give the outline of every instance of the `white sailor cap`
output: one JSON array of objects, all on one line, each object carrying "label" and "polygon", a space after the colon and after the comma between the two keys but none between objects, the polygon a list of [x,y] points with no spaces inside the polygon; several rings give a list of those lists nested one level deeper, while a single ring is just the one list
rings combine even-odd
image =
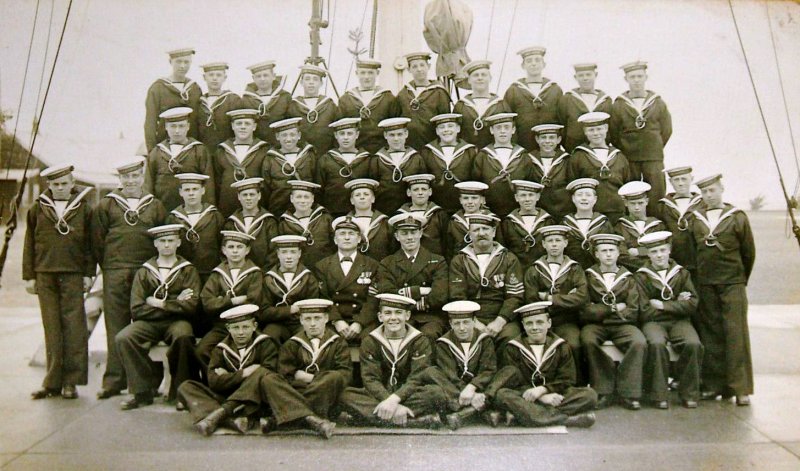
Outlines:
[{"label": "white sailor cap", "polygon": [[539,124],[531,128],[532,132],[536,135],[551,134],[560,134],[564,127],[563,125],[557,124]]},{"label": "white sailor cap", "polygon": [[431,186],[436,177],[432,174],[416,174],[403,177],[402,181],[406,183],[409,188],[414,185],[421,184],[425,184]]},{"label": "white sailor cap", "polygon": [[469,225],[476,224],[484,225],[494,227],[501,221],[497,216],[492,213],[486,212],[481,212],[479,213],[475,213],[465,214],[464,216],[467,220]]},{"label": "white sailor cap", "polygon": [[408,297],[390,293],[375,294],[375,298],[379,300],[380,307],[389,307],[410,310],[416,305],[416,301],[413,299]]},{"label": "white sailor cap", "polygon": [[366,59],[361,59],[356,61],[356,69],[362,68],[365,69],[379,70],[382,66],[381,62],[376,60]]},{"label": "white sailor cap", "polygon": [[543,314],[549,314],[549,309],[552,305],[552,301],[539,301],[523,305],[512,312],[519,314],[520,319],[523,319],[527,317]]},{"label": "white sailor cap", "polygon": [[643,61],[635,61],[623,65],[620,67],[624,72],[626,74],[632,71],[642,69],[647,70],[647,62]]},{"label": "white sailor cap", "polygon": [[624,243],[625,239],[623,236],[617,234],[605,233],[600,233],[589,236],[589,242],[595,247],[602,245],[614,245],[618,246]]},{"label": "white sailor cap", "polygon": [[153,239],[158,239],[162,237],[171,236],[179,236],[184,227],[182,224],[167,224],[153,227],[147,230],[148,235]]},{"label": "white sailor cap", "polygon": [[179,185],[186,184],[199,184],[204,185],[205,183],[210,177],[206,175],[202,174],[194,173],[179,173],[175,174],[175,178],[179,180]]},{"label": "white sailor cap", "polygon": [[332,221],[331,225],[334,232],[341,229],[347,229],[355,231],[360,234],[361,230],[357,223],[353,220],[352,216],[340,216]]},{"label": "white sailor cap", "polygon": [[475,315],[482,307],[476,302],[468,300],[458,300],[456,301],[452,301],[441,307],[442,311],[447,312],[449,319],[466,319],[474,317]]},{"label": "white sailor cap", "polygon": [[326,299],[313,298],[309,299],[299,300],[292,305],[298,308],[299,314],[304,314],[317,313],[328,314],[331,308],[335,304],[331,301]]},{"label": "white sailor cap", "polygon": [[230,187],[238,192],[250,189],[255,189],[260,190],[264,179],[261,177],[252,177],[244,179],[231,183]]},{"label": "white sailor cap", "polygon": [[329,124],[328,126],[336,131],[352,128],[358,129],[360,126],[361,118],[351,117],[346,117],[348,118],[343,118]]},{"label": "white sailor cap", "polygon": [[290,186],[292,191],[305,191],[313,193],[317,192],[321,189],[321,185],[313,182],[302,180],[288,180],[287,183]]},{"label": "white sailor cap", "polygon": [[482,182],[474,181],[464,181],[464,182],[455,183],[454,187],[459,190],[460,194],[473,194],[482,195],[489,188],[488,185]]},{"label": "white sailor cap", "polygon": [[229,65],[225,62],[210,62],[212,63],[207,63],[200,66],[201,69],[205,72],[220,70],[229,70]]},{"label": "white sailor cap", "polygon": [[537,193],[540,193],[545,186],[536,182],[526,180],[516,179],[511,181],[515,191],[523,190],[524,191],[529,191]]},{"label": "white sailor cap", "polygon": [[474,60],[465,65],[462,69],[465,75],[469,76],[474,72],[481,69],[490,69],[492,62],[488,60]]},{"label": "white sailor cap", "polygon": [[246,245],[250,245],[255,239],[255,237],[249,234],[242,232],[234,230],[223,230],[219,232],[222,236],[222,244],[228,241],[233,241],[242,243]]},{"label": "white sailor cap", "polygon": [[421,229],[427,223],[427,219],[423,216],[412,212],[401,213],[391,217],[388,221],[388,224],[396,230],[405,229]]},{"label": "white sailor cap", "polygon": [[272,129],[277,133],[291,129],[299,128],[302,118],[300,117],[296,117],[292,118],[289,118],[273,122],[268,126]]},{"label": "white sailor cap", "polygon": [[581,189],[590,188],[595,190],[599,183],[596,179],[590,178],[581,178],[570,181],[567,185],[566,188],[571,194]]},{"label": "white sailor cap", "polygon": [[610,114],[603,112],[588,112],[578,117],[577,121],[583,125],[583,127],[598,126],[607,123],[610,119]]},{"label": "white sailor cap", "polygon": [[146,159],[140,157],[136,157],[136,158],[119,166],[115,167],[116,173],[119,175],[126,174],[138,170],[142,169],[145,165]]},{"label": "white sailor cap", "polygon": [[41,172],[40,171],[40,176],[44,177],[48,180],[53,180],[64,176],[70,174],[74,171],[74,166],[70,164],[63,164],[51,166]]},{"label": "white sailor cap", "polygon": [[628,200],[632,200],[647,196],[647,194],[651,189],[651,185],[643,181],[632,181],[622,185],[618,190],[618,195],[624,199]]},{"label": "white sailor cap", "polygon": [[327,71],[320,67],[309,64],[306,64],[300,67],[301,75],[310,74],[318,76],[324,79],[327,75]]},{"label": "white sailor cap", "polygon": [[260,307],[254,304],[243,304],[226,310],[220,314],[219,319],[228,324],[239,322],[256,318],[256,314],[260,309]]},{"label": "white sailor cap", "polygon": [[460,125],[462,119],[462,115],[457,113],[443,113],[430,118],[431,123],[437,126],[441,124],[452,122]]},{"label": "white sailor cap", "polygon": [[274,69],[277,63],[273,60],[270,60],[262,62],[246,67],[253,75],[263,70],[270,69]]},{"label": "white sailor cap", "polygon": [[389,118],[381,120],[378,124],[378,127],[381,128],[385,132],[402,129],[407,129],[408,124],[411,122],[411,119],[406,117],[396,117],[394,118]]},{"label": "white sailor cap", "polygon": [[555,224],[543,226],[536,230],[536,235],[542,238],[543,240],[550,236],[557,235],[564,237],[566,237],[570,231],[570,229],[568,226]]},{"label": "white sailor cap", "polygon": [[188,120],[188,116],[193,112],[193,109],[189,107],[174,107],[163,112],[159,114],[159,118],[164,120],[166,122],[174,122]]},{"label": "white sailor cap", "polygon": [[347,189],[351,192],[356,190],[365,188],[370,190],[374,193],[378,186],[379,186],[379,182],[375,180],[367,178],[359,178],[348,181],[344,185],[345,189]]},{"label": "white sailor cap", "polygon": [[722,174],[716,174],[711,176],[701,179],[695,182],[696,186],[701,189],[709,186],[720,181],[722,178]]},{"label": "white sailor cap", "polygon": [[639,246],[648,249],[667,244],[669,244],[673,235],[671,231],[656,231],[644,235],[638,238],[637,243],[638,241]]},{"label": "white sailor cap", "polygon": [[231,122],[241,119],[248,119],[257,120],[259,116],[259,111],[256,109],[244,108],[233,110],[226,112],[226,115],[230,118]]},{"label": "white sailor cap", "polygon": [[308,241],[306,237],[298,235],[280,235],[274,237],[270,240],[271,244],[274,248],[302,248]]},{"label": "white sailor cap", "polygon": [[539,46],[532,46],[524,48],[516,52],[523,58],[523,59],[531,55],[537,55],[544,56],[547,50],[545,47]]},{"label": "white sailor cap", "polygon": [[498,113],[485,118],[484,117],[484,122],[490,127],[499,124],[508,122],[513,123],[515,118],[517,117],[517,113],[509,112],[505,112],[503,113]]},{"label": "white sailor cap", "polygon": [[167,52],[167,53],[171,59],[174,58],[190,55],[194,55],[195,53],[195,49],[193,48],[179,48],[181,49],[176,49],[168,51]]}]

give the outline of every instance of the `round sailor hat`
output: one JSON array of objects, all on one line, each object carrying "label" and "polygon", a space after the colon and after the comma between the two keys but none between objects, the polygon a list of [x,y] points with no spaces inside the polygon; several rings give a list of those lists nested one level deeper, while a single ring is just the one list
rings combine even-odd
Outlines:
[{"label": "round sailor hat", "polygon": [[40,175],[48,180],[53,180],[64,176],[70,174],[74,171],[74,166],[70,164],[64,164],[58,165],[51,166],[41,172]]},{"label": "round sailor hat", "polygon": [[544,56],[547,50],[545,47],[539,46],[530,46],[517,51],[517,54],[520,55],[523,59],[531,55],[537,55]]},{"label": "round sailor hat", "polygon": [[182,48],[178,49],[167,51],[167,53],[171,59],[184,56],[193,55],[195,54],[195,48]]},{"label": "round sailor hat", "polygon": [[597,69],[597,64],[588,62],[586,63],[578,63],[573,65],[575,72],[588,71],[593,71]]},{"label": "round sailor hat", "polygon": [[244,304],[226,310],[220,314],[219,318],[228,324],[253,319],[256,317],[256,313],[260,310],[259,306],[252,304]]},{"label": "round sailor hat", "polygon": [[588,188],[595,189],[600,184],[596,179],[590,178],[580,178],[573,180],[567,184],[566,188],[570,193],[574,193],[578,190]]},{"label": "round sailor hat", "polygon": [[174,107],[163,112],[159,114],[159,118],[167,122],[176,122],[181,121],[188,120],[188,116],[193,112],[193,109],[189,107]]},{"label": "round sailor hat", "polygon": [[413,299],[408,297],[390,293],[383,293],[375,296],[375,298],[379,300],[380,307],[392,307],[407,310],[411,310],[416,305],[416,301]]},{"label": "round sailor hat", "polygon": [[224,244],[228,241],[233,241],[242,243],[246,245],[250,245],[255,239],[255,237],[249,234],[243,232],[232,230],[224,230],[220,232],[222,236],[222,244]]},{"label": "round sailor hat", "polygon": [[153,239],[158,239],[162,237],[171,236],[180,236],[181,232],[184,228],[182,224],[167,224],[153,227],[147,230],[148,235]]},{"label": "round sailor hat", "polygon": [[566,237],[570,231],[570,228],[564,225],[551,224],[541,227],[536,231],[536,235],[542,238],[543,240],[550,236],[557,235],[564,237]]},{"label": "round sailor hat", "polygon": [[140,169],[143,169],[146,161],[147,160],[141,157],[137,157],[132,160],[125,163],[115,168],[117,174],[120,175],[126,174]]},{"label": "round sailor hat", "polygon": [[403,213],[395,215],[388,220],[389,225],[393,227],[395,230],[406,229],[414,229],[419,230],[428,222],[424,216],[408,212],[410,213]]},{"label": "round sailor hat", "polygon": [[321,185],[313,182],[302,180],[288,180],[287,183],[291,188],[292,191],[305,191],[315,193],[321,189]]},{"label": "round sailor hat", "polygon": [[256,64],[246,67],[253,75],[263,70],[270,69],[274,69],[277,63],[273,60],[268,60],[266,61],[260,62]]},{"label": "round sailor hat", "polygon": [[379,182],[375,180],[367,178],[360,178],[358,179],[351,180],[345,183],[344,187],[350,191],[351,193],[356,190],[365,188],[370,190],[374,193],[378,186],[379,186]]},{"label": "round sailor hat", "polygon": [[297,301],[292,305],[297,307],[300,314],[306,314],[317,313],[328,314],[334,303],[326,299],[312,298]]},{"label": "round sailor hat", "polygon": [[618,246],[624,243],[625,240],[623,236],[617,234],[603,233],[591,235],[589,238],[590,243],[595,247],[602,245],[613,245]]},{"label": "round sailor hat", "polygon": [[329,124],[328,126],[336,131],[352,128],[358,129],[360,126],[361,118],[349,117],[347,118],[343,118]]},{"label": "round sailor hat", "polygon": [[419,60],[430,61],[432,56],[430,52],[425,52],[419,51],[421,52],[415,52],[404,55],[406,60],[409,66],[413,60]]},{"label": "round sailor hat", "polygon": [[532,132],[536,135],[553,134],[560,134],[564,127],[563,125],[557,124],[540,124],[531,128]]},{"label": "round sailor hat", "polygon": [[453,123],[460,124],[463,115],[456,113],[443,113],[430,118],[431,123],[437,126],[441,124],[453,122]]},{"label": "round sailor hat", "polygon": [[468,76],[478,70],[483,69],[490,69],[492,62],[488,60],[474,60],[465,65],[462,70],[464,74]]},{"label": "round sailor hat", "polygon": [[484,122],[490,127],[498,124],[505,123],[513,123],[515,118],[517,117],[517,113],[507,112],[509,113],[498,113],[485,118],[484,117]]},{"label": "round sailor hat", "polygon": [[643,181],[632,181],[622,185],[617,192],[619,196],[626,200],[634,200],[647,196],[647,194],[651,189],[651,185]]},{"label": "round sailor hat", "polygon": [[278,248],[302,248],[307,242],[307,238],[303,236],[295,235],[282,235],[274,237],[270,241],[273,247]]},{"label": "round sailor hat", "polygon": [[632,71],[641,69],[646,70],[647,68],[647,62],[643,61],[635,61],[623,65],[620,67],[624,72],[626,74]]},{"label": "round sailor hat", "polygon": [[552,305],[552,301],[540,301],[527,304],[516,309],[513,312],[519,314],[520,318],[523,319],[527,317],[543,314],[549,314],[549,309]]},{"label": "round sailor hat", "polygon": [[454,187],[459,190],[460,194],[473,194],[482,195],[489,187],[485,183],[474,181],[464,181],[464,182],[455,183]]},{"label": "round sailor hat", "polygon": [[673,236],[672,232],[668,231],[656,231],[644,235],[638,238],[637,243],[638,241],[639,246],[648,249],[667,244],[671,243],[672,236]]},{"label": "round sailor hat", "polygon": [[248,119],[257,120],[259,116],[259,112],[257,109],[243,108],[242,109],[232,110],[225,113],[230,118],[231,122],[233,122],[239,119]]},{"label": "round sailor hat", "polygon": [[691,173],[692,173],[693,169],[691,166],[678,166],[680,167],[675,167],[667,169],[663,171],[670,178]]},{"label": "round sailor hat", "polygon": [[477,302],[466,300],[456,300],[448,303],[442,306],[442,310],[447,313],[450,319],[465,319],[474,317],[476,313],[480,311],[481,307]]},{"label": "round sailor hat", "polygon": [[376,60],[368,59],[361,59],[356,61],[356,67],[357,69],[361,68],[366,69],[379,70],[382,66],[381,62]]},{"label": "round sailor hat", "polygon": [[206,175],[202,174],[194,173],[179,173],[175,174],[175,178],[179,180],[179,185],[186,184],[199,184],[204,185],[205,183],[210,177]]},{"label": "round sailor hat", "polygon": [[539,194],[545,186],[536,182],[525,180],[512,180],[511,182],[516,192],[521,190],[534,192]]},{"label": "round sailor hat", "polygon": [[401,117],[397,117],[395,118],[389,118],[382,120],[378,123],[378,127],[382,129],[385,132],[402,129],[407,129],[408,124],[411,122],[411,118]]},{"label": "round sailor hat", "polygon": [[720,181],[722,178],[722,174],[716,174],[711,176],[701,179],[695,182],[696,186],[701,189],[709,186]]},{"label": "round sailor hat", "polygon": [[491,213],[485,212],[487,213],[475,213],[465,214],[464,216],[467,220],[469,225],[477,224],[495,227],[501,220],[495,215]]},{"label": "round sailor hat", "polygon": [[327,76],[327,71],[320,67],[309,64],[306,64],[300,67],[301,75],[308,74],[315,75],[324,78]]},{"label": "round sailor hat", "polygon": [[582,115],[576,120],[584,126],[582,127],[598,126],[607,123],[610,119],[610,114],[603,112],[590,112]]},{"label": "round sailor hat", "polygon": [[419,184],[425,184],[430,187],[435,179],[435,176],[431,174],[417,174],[413,175],[410,175],[403,177],[402,181],[405,182],[408,187]]},{"label": "round sailor hat", "polygon": [[292,118],[289,118],[273,122],[268,126],[272,129],[277,133],[291,129],[299,128],[302,118],[300,117],[296,117]]},{"label": "round sailor hat", "polygon": [[238,192],[250,189],[255,189],[260,190],[264,179],[261,177],[251,177],[231,183],[230,187]]},{"label": "round sailor hat", "polygon": [[207,63],[200,66],[201,69],[205,72],[215,71],[220,70],[229,70],[229,65],[225,62],[214,62],[210,63]]}]

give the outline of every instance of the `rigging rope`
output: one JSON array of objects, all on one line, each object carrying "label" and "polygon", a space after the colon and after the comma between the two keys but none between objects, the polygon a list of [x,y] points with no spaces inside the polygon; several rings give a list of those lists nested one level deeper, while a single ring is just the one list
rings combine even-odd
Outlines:
[{"label": "rigging rope", "polygon": [[373,0],[373,9],[371,21],[370,43],[369,56],[371,59],[374,58],[375,41],[377,29],[378,7],[378,0]]},{"label": "rigging rope", "polygon": [[484,59],[488,59],[489,55],[489,51],[491,38],[493,29],[494,17],[496,0],[492,0],[492,3],[490,12],[490,16],[489,31],[487,37],[485,54]]},{"label": "rigging rope", "polygon": [[756,101],[764,127],[766,135],[778,174],[780,184],[787,206],[787,212],[791,220],[792,231],[800,245],[800,227],[798,227],[793,210],[793,204],[787,192],[785,184],[772,139],[767,123],[765,115],[752,73],[745,49],[733,6],[731,0],[727,0],[742,53]]},{"label": "rigging rope", "polygon": [[[35,105],[34,110],[39,110],[39,108],[43,93],[45,72],[49,53],[50,40],[51,36],[55,6],[55,0],[51,0],[51,9],[49,18],[47,34],[46,38],[44,55],[42,64],[42,68],[39,81],[39,91],[37,95],[36,105]],[[33,135],[38,132],[39,117],[37,113],[34,116],[34,120],[31,132],[31,140],[33,139]]]},{"label": "rigging rope", "polygon": [[[769,2],[766,2],[765,5],[771,40],[776,67],[778,74],[779,81],[783,102],[785,114],[791,141],[795,164],[798,176],[800,177],[800,161],[798,161],[797,150],[788,106],[788,102],[786,97],[784,83],[778,56],[774,33],[772,25],[772,19],[769,10]],[[795,196],[799,187],[800,189],[800,178],[797,179],[794,194]]]},{"label": "rigging rope", "polygon": [[517,15],[517,9],[519,0],[515,0],[512,15],[511,23],[509,27],[508,32],[503,58],[500,71],[497,82],[496,92],[495,93],[499,92],[500,83],[502,79],[503,74],[507,56],[511,38],[515,22]]},{"label": "rigging rope", "polygon": [[[28,49],[21,90],[17,108],[17,114],[11,141],[11,148],[9,152],[9,158],[6,167],[6,174],[5,179],[7,180],[9,176],[14,154],[15,146],[23,100],[27,82],[27,78],[29,69],[31,56],[40,6],[40,1],[37,0],[30,39]],[[2,206],[0,206],[0,210],[6,205],[4,200]]]},{"label": "rigging rope", "polygon": [[[16,196],[11,205],[9,219],[5,234],[4,244],[0,253],[0,279],[1,279],[4,266],[7,258],[10,242],[17,227],[18,211],[28,178],[27,173],[33,153],[38,133],[34,133],[27,154],[23,175]],[[62,28],[46,88],[38,115],[41,117],[44,111],[52,84],[56,68],[59,58],[73,3],[73,0],[69,0]]]}]

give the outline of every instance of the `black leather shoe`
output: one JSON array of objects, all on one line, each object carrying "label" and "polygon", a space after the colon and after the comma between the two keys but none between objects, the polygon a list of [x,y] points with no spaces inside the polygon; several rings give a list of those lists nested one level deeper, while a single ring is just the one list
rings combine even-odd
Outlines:
[{"label": "black leather shoe", "polygon": [[261,432],[265,435],[270,433],[276,430],[278,425],[277,420],[273,417],[267,417],[262,421],[261,426]]},{"label": "black leather shoe", "polygon": [[334,432],[336,425],[336,423],[330,421],[313,415],[305,417],[306,423],[316,432],[319,437],[326,439],[330,439]]},{"label": "black leather shoe", "polygon": [[594,412],[588,412],[570,416],[565,421],[564,425],[568,427],[579,428],[588,428],[595,424],[596,416]]},{"label": "black leather shoe", "polygon": [[54,397],[59,396],[61,392],[59,389],[47,388],[42,389],[38,390],[31,393],[31,399],[36,400]]},{"label": "black leather shoe", "polygon": [[117,396],[121,394],[121,390],[111,389],[101,389],[97,394],[97,399],[102,400]]},{"label": "black leather shoe", "polygon": [[698,402],[694,400],[684,400],[682,401],[683,407],[684,407],[688,409],[694,409],[698,407]]},{"label": "black leather shoe", "polygon": [[61,391],[61,397],[65,399],[78,399],[78,393],[75,385],[64,385]]},{"label": "black leather shoe", "polygon": [[153,398],[150,394],[146,393],[136,394],[131,398],[120,403],[121,410],[132,410],[141,407],[153,404]]},{"label": "black leather shoe", "polygon": [[748,395],[737,395],[735,399],[736,399],[736,405],[739,406],[750,406],[751,403],[750,398]]},{"label": "black leather shoe", "polygon": [[625,409],[632,410],[640,410],[641,406],[640,401],[636,399],[620,397],[620,403]]},{"label": "black leather shoe", "polygon": [[665,400],[663,401],[655,401],[653,402],[653,406],[658,409],[665,410],[669,409],[669,402]]},{"label": "black leather shoe", "polygon": [[221,407],[213,411],[194,425],[195,429],[202,435],[207,437],[213,434],[223,420],[225,420],[227,416],[227,411]]},{"label": "black leather shoe", "polygon": [[595,409],[598,410],[604,409],[610,406],[612,401],[612,396],[610,395],[600,395],[596,404]]}]

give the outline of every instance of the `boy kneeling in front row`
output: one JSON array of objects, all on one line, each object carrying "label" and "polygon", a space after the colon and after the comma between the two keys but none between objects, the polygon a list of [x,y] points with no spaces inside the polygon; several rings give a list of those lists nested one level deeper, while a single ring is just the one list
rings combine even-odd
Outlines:
[{"label": "boy kneeling in front row", "polygon": [[548,310],[552,303],[543,300],[520,307],[516,311],[520,316],[524,333],[509,342],[501,354],[501,367],[489,388],[489,394],[495,395],[494,404],[498,409],[510,412],[520,425],[531,426],[565,425],[569,427],[591,427],[595,421],[594,409],[597,402],[597,393],[589,387],[575,387],[576,371],[570,348],[563,339],[550,332],[551,322]]},{"label": "boy kneeling in front row", "polygon": [[352,364],[347,340],[328,328],[329,312],[333,302],[325,299],[305,299],[292,304],[297,308],[302,329],[284,343],[279,351],[278,374],[265,376],[262,380],[274,417],[269,419],[262,427],[262,433],[269,433],[274,427],[302,419],[308,427],[324,438],[331,438],[336,424],[328,420],[330,411],[349,382],[352,375]]},{"label": "boy kneeling in front row", "polygon": [[393,294],[378,294],[380,304],[378,319],[382,324],[362,340],[360,351],[361,373],[363,388],[347,388],[340,397],[340,404],[346,415],[352,414],[360,422],[375,425],[394,425],[438,428],[442,424],[437,412],[446,405],[447,397],[443,389],[435,384],[426,384],[424,370],[434,364],[432,341],[418,330],[408,324],[412,308],[417,304],[413,299]]},{"label": "boy kneeling in front row", "polygon": [[266,404],[266,400],[261,381],[262,377],[272,374],[277,370],[278,353],[274,341],[269,337],[257,331],[255,316],[260,307],[252,304],[245,304],[227,310],[220,315],[220,319],[224,321],[229,334],[213,350],[207,373],[209,387],[197,381],[187,381],[181,384],[178,390],[179,397],[187,407],[195,422],[194,428],[204,436],[210,436],[221,424],[243,434],[252,427],[251,416],[255,416]]}]

